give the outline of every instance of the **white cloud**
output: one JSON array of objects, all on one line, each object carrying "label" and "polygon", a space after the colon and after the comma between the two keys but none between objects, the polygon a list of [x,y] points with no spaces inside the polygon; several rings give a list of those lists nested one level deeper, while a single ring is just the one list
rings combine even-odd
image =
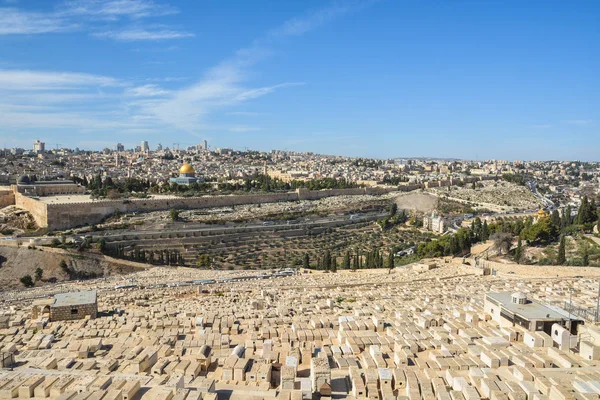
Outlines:
[{"label": "white cloud", "polygon": [[578,120],[570,120],[564,121],[568,124],[575,125],[588,125],[594,121],[587,119],[580,119]]},{"label": "white cloud", "polygon": [[103,37],[127,42],[138,41],[149,41],[168,40],[186,38],[195,36],[193,33],[177,31],[168,29],[154,30],[149,30],[142,28],[137,28],[133,29],[128,29],[116,31],[110,31],[94,33],[91,35],[98,37]]},{"label": "white cloud", "polygon": [[[29,129],[33,132],[66,129],[83,134],[105,134],[136,133],[176,129],[194,135],[208,127],[208,118],[216,112],[271,94],[279,90],[304,83],[286,82],[265,85],[249,85],[250,69],[269,54],[270,50],[258,41],[254,41],[249,47],[239,50],[229,59],[206,71],[198,81],[177,90],[167,90],[148,81],[136,84],[105,76],[79,73],[0,69],[0,101],[6,104],[0,104],[0,125],[8,131]],[[81,0],[68,3],[60,15],[74,20],[79,15],[117,18],[140,18],[174,12],[173,10],[152,8],[153,2],[142,0]],[[191,33],[175,31],[159,25],[154,25],[151,30],[137,23],[135,28],[109,31],[95,35],[123,41],[168,39],[193,36]],[[321,25],[342,11],[328,11],[315,14],[310,20],[289,22],[281,29],[279,35],[297,35]],[[223,128],[232,132],[251,132],[260,128],[243,125],[235,125]],[[98,33],[98,25],[90,24],[91,18],[81,18],[88,27],[95,27]],[[270,34],[263,38],[264,43],[270,43],[274,37]],[[164,81],[177,81],[165,77]]]},{"label": "white cloud", "polygon": [[96,17],[101,19],[114,20],[123,17],[137,18],[154,17],[175,14],[179,12],[179,10],[169,5],[158,4],[150,0],[74,0],[65,2],[62,8],[62,14],[66,15]]},{"label": "white cloud", "polygon": [[242,85],[246,77],[245,66],[247,66],[246,59],[233,58],[210,69],[200,81],[188,87],[175,92],[165,101],[143,109],[143,112],[155,115],[164,122],[177,128],[191,132],[197,130],[203,118],[217,109],[241,103],[269,94],[280,88],[296,85],[299,83],[284,83],[267,87],[249,88]]},{"label": "white cloud", "polygon": [[148,84],[146,85],[140,86],[129,89],[126,91],[126,95],[134,97],[152,97],[163,96],[169,93],[169,92],[163,89],[156,85],[152,84]]},{"label": "white cloud", "polygon": [[236,96],[235,101],[245,101],[266,95],[280,88],[284,88],[286,87],[304,85],[304,83],[300,82],[291,82],[287,83],[284,83],[272,86],[253,89],[247,90],[241,93]]},{"label": "white cloud", "polygon": [[77,23],[72,23],[64,19],[54,15],[41,13],[23,11],[15,8],[0,8],[0,35],[34,34],[60,32],[70,30],[77,27]]},{"label": "white cloud", "polygon": [[249,132],[260,131],[261,129],[262,128],[247,126],[241,125],[239,126],[235,126],[228,128],[228,131],[236,133],[242,133]]},{"label": "white cloud", "polygon": [[116,86],[120,86],[123,84],[114,78],[89,74],[65,72],[51,72],[23,70],[0,70],[0,89],[21,90],[36,90],[63,89],[68,89],[83,86],[95,86],[99,87]]},{"label": "white cloud", "polygon": [[323,25],[339,16],[351,11],[353,7],[349,5],[336,5],[331,7],[321,9],[305,17],[301,17],[293,18],[287,21],[280,27],[271,31],[270,35],[274,37],[285,36],[296,36],[301,35],[317,28]]}]

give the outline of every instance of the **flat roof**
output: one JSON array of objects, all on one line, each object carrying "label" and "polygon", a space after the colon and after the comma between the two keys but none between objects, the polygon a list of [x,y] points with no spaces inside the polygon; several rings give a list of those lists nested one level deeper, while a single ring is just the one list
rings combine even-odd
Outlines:
[{"label": "flat roof", "polygon": [[[499,293],[488,293],[487,296],[499,303],[504,308],[511,313],[516,314],[529,320],[569,320],[569,313],[566,311],[554,306],[550,307],[529,299],[527,304],[518,304],[512,303],[512,292],[501,292]],[[571,313],[571,320],[582,320],[575,315]]]},{"label": "flat roof", "polygon": [[95,304],[97,300],[97,294],[95,290],[86,291],[65,293],[63,293],[54,295],[54,303],[51,305],[54,307],[64,307],[69,306],[82,305]]}]

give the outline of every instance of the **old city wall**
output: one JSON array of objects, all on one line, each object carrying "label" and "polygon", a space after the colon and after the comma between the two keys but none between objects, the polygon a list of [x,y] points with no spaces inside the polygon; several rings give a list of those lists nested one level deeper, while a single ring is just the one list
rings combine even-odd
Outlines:
[{"label": "old city wall", "polygon": [[18,207],[29,211],[32,215],[35,221],[39,227],[48,227],[48,213],[47,204],[43,203],[38,200],[28,197],[20,193],[14,193],[15,200],[14,204]]},{"label": "old city wall", "polygon": [[9,189],[0,189],[0,208],[3,208],[11,205],[15,205],[15,197],[13,191]]},{"label": "old city wall", "polygon": [[209,196],[189,198],[157,199],[142,199],[98,201],[87,203],[72,203],[48,204],[48,229],[65,229],[76,226],[99,223],[108,216],[113,214],[117,211],[124,213],[157,211],[173,209],[196,209],[216,207],[228,207],[237,205],[265,203],[297,200],[297,193],[286,193],[263,195],[233,196]]},{"label": "old city wall", "polygon": [[[173,209],[196,209],[218,207],[229,207],[237,205],[267,203],[302,200],[315,200],[328,197],[346,195],[380,194],[394,190],[391,188],[359,188],[355,189],[342,189],[315,191],[304,190],[300,189],[294,192],[270,194],[250,195],[208,196],[188,198],[115,200],[97,201],[86,203],[73,203],[47,204],[47,214],[40,213],[40,218],[46,216],[46,225],[50,229],[66,229],[87,224],[95,224],[118,211],[124,213],[157,211]],[[35,200],[33,202],[46,205]]]}]

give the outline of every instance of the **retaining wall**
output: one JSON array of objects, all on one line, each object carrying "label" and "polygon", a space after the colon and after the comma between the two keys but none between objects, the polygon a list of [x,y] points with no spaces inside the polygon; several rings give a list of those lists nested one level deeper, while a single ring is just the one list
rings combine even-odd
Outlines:
[{"label": "retaining wall", "polygon": [[[390,192],[395,188],[358,188],[356,189],[344,189],[313,191],[299,189],[293,192],[271,194],[247,195],[209,196],[186,198],[158,199],[107,200],[85,203],[72,203],[48,204],[46,213],[39,211],[40,218],[46,217],[44,226],[52,230],[61,229],[66,229],[87,224],[95,224],[118,211],[124,213],[157,211],[173,209],[197,209],[217,207],[229,207],[237,205],[281,202],[303,200],[314,200],[328,197],[346,195],[380,194]],[[43,203],[35,200],[31,200],[39,204]],[[22,208],[29,209],[30,206]]]},{"label": "retaining wall", "polygon": [[14,194],[15,198],[15,204],[17,207],[25,209],[31,213],[35,221],[39,227],[48,227],[48,211],[47,204],[35,199],[26,196],[18,192]]},{"label": "retaining wall", "polygon": [[10,190],[0,190],[0,208],[3,208],[15,204],[15,198],[14,193]]}]

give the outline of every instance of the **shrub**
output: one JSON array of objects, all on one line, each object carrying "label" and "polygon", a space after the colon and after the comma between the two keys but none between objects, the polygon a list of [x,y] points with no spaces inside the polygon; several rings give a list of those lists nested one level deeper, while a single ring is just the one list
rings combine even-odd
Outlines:
[{"label": "shrub", "polygon": [[41,280],[43,275],[43,269],[39,267],[35,270],[35,279],[37,280]]},{"label": "shrub", "polygon": [[26,275],[22,277],[21,276],[20,281],[24,287],[33,287],[35,284],[31,276],[30,275]]}]

